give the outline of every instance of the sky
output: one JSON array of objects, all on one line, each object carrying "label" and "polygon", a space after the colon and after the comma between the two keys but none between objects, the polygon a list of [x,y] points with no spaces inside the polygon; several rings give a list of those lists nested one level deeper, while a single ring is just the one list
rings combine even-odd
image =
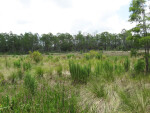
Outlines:
[{"label": "sky", "polygon": [[132,26],[130,22],[128,22],[129,16],[129,7],[131,0],[0,0],[0,33],[5,32],[9,33],[11,31],[14,33],[18,34],[28,32],[43,34],[46,33],[50,33],[50,32],[54,34],[59,33],[64,33],[69,32],[67,33],[75,34],[79,32],[79,31],[93,34],[94,33],[99,33],[107,31],[113,33],[120,33],[122,29],[130,29]]}]

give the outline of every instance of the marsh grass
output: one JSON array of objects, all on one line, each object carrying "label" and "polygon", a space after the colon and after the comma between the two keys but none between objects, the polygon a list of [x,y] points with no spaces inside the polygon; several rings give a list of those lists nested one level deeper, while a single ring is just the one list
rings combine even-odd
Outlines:
[{"label": "marsh grass", "polygon": [[87,83],[87,81],[90,75],[91,71],[91,64],[90,63],[86,65],[82,65],[78,63],[75,63],[75,61],[69,61],[69,66],[71,77],[74,82],[85,83]]},{"label": "marsh grass", "polygon": [[37,67],[35,71],[37,75],[37,77],[43,77],[44,75],[44,69],[41,67]]},{"label": "marsh grass", "polygon": [[[150,109],[150,83],[150,77],[148,73],[147,76],[143,76],[145,71],[145,67],[143,68],[141,61],[137,61],[141,57],[129,57],[122,55],[121,51],[117,57],[117,52],[113,52],[113,56],[105,53],[97,55],[98,52],[88,52],[89,58],[90,59],[86,59],[84,55],[78,54],[74,57],[67,58],[67,54],[61,54],[53,55],[53,59],[46,55],[43,55],[43,59],[37,63],[34,61],[32,61],[30,55],[18,56],[7,56],[7,67],[6,64],[5,56],[0,56],[0,72],[2,73],[2,77],[0,77],[0,113],[22,113],[27,112],[32,113],[36,112],[39,113],[43,112],[58,113],[94,113],[93,108],[96,112],[105,113],[120,113],[124,112],[131,113],[149,113]],[[14,62],[20,61],[21,67],[14,66]],[[36,69],[39,67],[41,68],[36,72]],[[58,76],[61,75],[63,71],[63,76]],[[130,75],[134,74],[134,77]],[[44,77],[40,76],[44,74]],[[9,75],[11,76],[9,80]],[[86,104],[88,105],[86,108]],[[39,75],[39,77],[36,76]]]}]

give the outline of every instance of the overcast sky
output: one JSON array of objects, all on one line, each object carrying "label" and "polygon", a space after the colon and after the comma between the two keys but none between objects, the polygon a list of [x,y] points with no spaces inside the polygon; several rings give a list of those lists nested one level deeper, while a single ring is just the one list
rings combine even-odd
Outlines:
[{"label": "overcast sky", "polygon": [[129,7],[131,0],[0,0],[0,32],[7,32],[7,33],[11,31],[18,34],[26,32],[30,32],[37,33],[41,34],[50,32],[54,34],[58,33],[64,33],[69,32],[67,33],[75,34],[79,31],[91,33],[98,33],[106,31],[113,33],[119,33],[124,28],[128,29],[131,28],[131,24],[128,22],[129,14]]}]

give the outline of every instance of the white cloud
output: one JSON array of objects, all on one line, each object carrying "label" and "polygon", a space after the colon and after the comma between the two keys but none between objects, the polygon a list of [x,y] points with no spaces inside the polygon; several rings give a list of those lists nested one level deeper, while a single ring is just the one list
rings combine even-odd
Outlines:
[{"label": "white cloud", "polygon": [[0,0],[0,32],[7,32],[11,31],[15,33],[21,33],[28,32],[30,31],[34,33],[37,32],[41,34],[50,32],[55,33],[62,32],[77,33],[79,30],[85,32],[89,32],[91,33],[96,31],[100,32],[104,31],[115,32],[119,32],[124,28],[130,28],[130,25],[125,18],[121,18],[119,14],[117,12],[121,7],[129,4],[131,0]]}]

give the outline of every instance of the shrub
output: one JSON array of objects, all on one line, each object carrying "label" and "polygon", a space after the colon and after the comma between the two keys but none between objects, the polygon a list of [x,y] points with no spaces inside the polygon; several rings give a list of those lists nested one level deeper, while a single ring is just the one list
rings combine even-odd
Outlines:
[{"label": "shrub", "polygon": [[33,94],[35,94],[35,92],[37,88],[37,83],[34,77],[33,78],[29,72],[27,72],[24,79],[24,84],[27,89]]},{"label": "shrub", "polygon": [[145,63],[143,59],[137,59],[139,60],[135,63],[134,68],[135,72],[137,73],[144,72],[145,68]]},{"label": "shrub", "polygon": [[42,54],[38,51],[34,51],[32,54],[31,50],[29,53],[31,58],[37,63],[41,61],[42,59]]},{"label": "shrub", "polygon": [[69,61],[69,66],[71,77],[74,81],[75,82],[87,83],[87,80],[91,72],[91,67],[90,63],[87,65],[83,65],[83,66],[78,63],[76,63],[73,61]]},{"label": "shrub", "polygon": [[130,61],[128,57],[126,57],[124,63],[124,68],[126,71],[127,72],[130,68]]},{"label": "shrub", "polygon": [[19,68],[21,67],[21,63],[20,60],[16,60],[18,61],[14,61],[14,67]]},{"label": "shrub", "polygon": [[57,68],[57,73],[60,77],[62,74],[62,69],[63,71],[62,65],[59,65]]},{"label": "shrub", "polygon": [[31,64],[29,62],[25,62],[24,61],[23,66],[24,71],[30,70],[31,68]]},{"label": "shrub", "polygon": [[37,67],[36,69],[36,73],[38,77],[43,77],[44,73],[44,69],[40,67]]},{"label": "shrub", "polygon": [[95,56],[99,53],[97,51],[91,50],[89,53],[90,57],[92,58],[97,57]]},{"label": "shrub", "polygon": [[137,50],[135,49],[131,49],[131,53],[130,54],[132,58],[133,56],[136,57],[137,55]]}]

